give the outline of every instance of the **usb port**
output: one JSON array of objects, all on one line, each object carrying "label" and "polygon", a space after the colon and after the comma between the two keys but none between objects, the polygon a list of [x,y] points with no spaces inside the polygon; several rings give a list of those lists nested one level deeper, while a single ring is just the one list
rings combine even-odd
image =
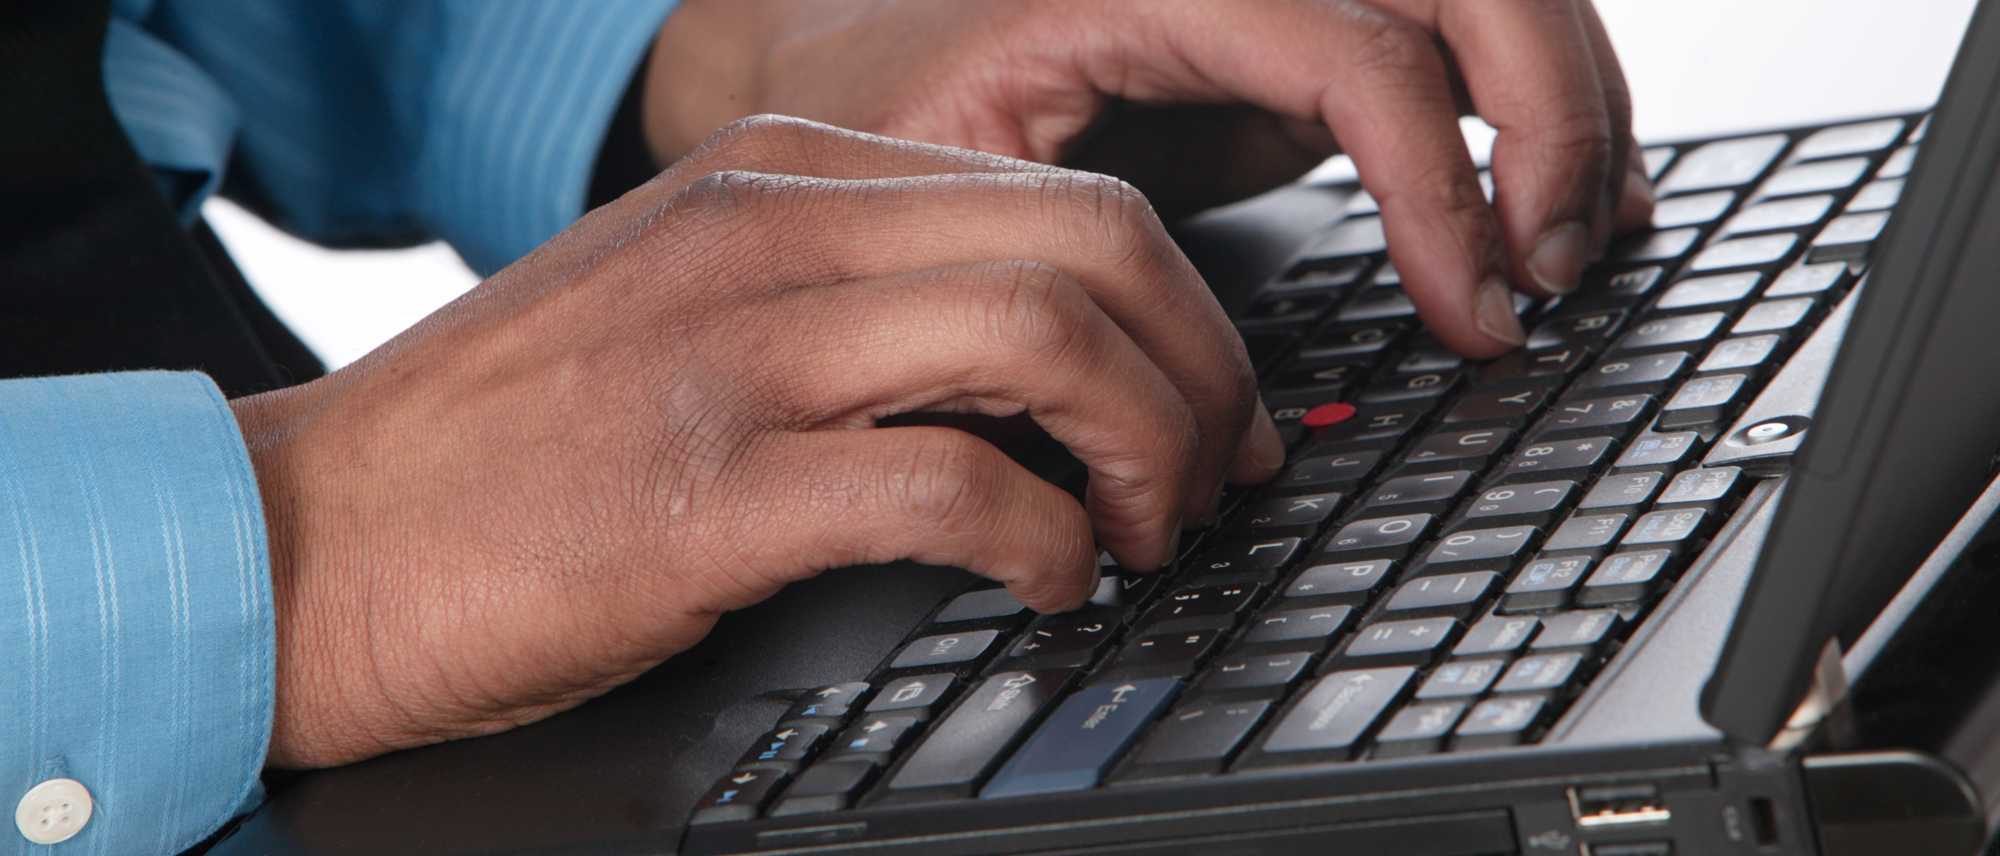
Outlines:
[{"label": "usb port", "polygon": [[1598,786],[1568,789],[1568,797],[1576,824],[1580,830],[1599,830],[1664,824],[1671,819],[1671,813],[1661,799],[1657,787],[1646,784]]}]

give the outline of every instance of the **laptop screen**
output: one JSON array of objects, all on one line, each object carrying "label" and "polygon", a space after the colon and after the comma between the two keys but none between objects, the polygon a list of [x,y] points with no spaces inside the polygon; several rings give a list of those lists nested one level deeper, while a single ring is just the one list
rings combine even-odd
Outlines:
[{"label": "laptop screen", "polygon": [[1736,740],[1762,745],[1775,736],[1809,688],[1813,663],[1828,638],[1851,643],[1961,515],[1991,476],[2000,442],[2000,203],[1995,170],[2000,143],[2000,14],[1987,5],[1974,14],[1912,176],[1875,257],[1795,467],[1720,661],[1702,696],[1706,720]]}]

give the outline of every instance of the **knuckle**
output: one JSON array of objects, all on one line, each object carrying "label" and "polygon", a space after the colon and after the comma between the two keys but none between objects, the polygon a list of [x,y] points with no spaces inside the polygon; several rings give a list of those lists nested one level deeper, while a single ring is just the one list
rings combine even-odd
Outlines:
[{"label": "knuckle", "polygon": [[988,286],[975,301],[978,328],[984,330],[994,341],[1022,353],[1056,361],[1087,346],[1088,327],[1081,287],[1068,275],[1052,265],[1030,261],[997,263],[988,273]]},{"label": "knuckle", "polygon": [[814,129],[816,124],[798,118],[776,114],[758,114],[735,119],[719,128],[698,146],[693,154],[696,159],[725,161],[736,164],[753,165],[770,162],[783,149]]},{"label": "knuckle", "polygon": [[1417,27],[1391,15],[1368,9],[1360,9],[1360,4],[1347,4],[1353,11],[1351,17],[1353,46],[1349,54],[1350,61],[1355,68],[1374,77],[1400,81],[1411,79],[1437,62],[1439,57],[1428,36]]},{"label": "knuckle", "polygon": [[1072,225],[1065,232],[1074,245],[1115,265],[1139,264],[1153,266],[1160,264],[1170,244],[1163,225],[1148,199],[1132,184],[1112,176],[1078,171],[1064,171],[1043,178],[1044,195],[1059,209],[1056,216]]},{"label": "knuckle", "polygon": [[973,530],[986,521],[993,507],[999,476],[993,457],[981,441],[968,435],[946,430],[928,433],[925,439],[912,446],[899,471],[893,475],[897,504],[909,518],[927,522],[948,534]]}]

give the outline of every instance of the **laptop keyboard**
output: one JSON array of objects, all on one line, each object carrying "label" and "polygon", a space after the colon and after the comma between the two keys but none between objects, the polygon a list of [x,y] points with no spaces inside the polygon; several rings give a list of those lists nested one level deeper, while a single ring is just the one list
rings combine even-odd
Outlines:
[{"label": "laptop keyboard", "polygon": [[1228,495],[1220,523],[1189,537],[1177,567],[1155,575],[1125,574],[1106,557],[1100,587],[1081,611],[1037,617],[1000,588],[975,588],[946,602],[868,677],[808,689],[696,806],[697,825],[844,812],[856,806],[1049,794],[1257,768],[1502,748],[1537,742],[1631,635],[1743,500],[1753,480],[1735,467],[1701,467],[1702,455],[1854,283],[1901,190],[1924,125],[1897,117],[1796,134],[1768,134],[1644,151],[1660,197],[1651,231],[1622,239],[1570,297],[1517,303],[1530,334],[1527,347],[1482,365],[1461,360],[1423,332],[1387,258],[1378,215],[1365,194],[1284,273],[1260,290],[1237,320],[1290,453],[1286,469],[1270,484]]}]

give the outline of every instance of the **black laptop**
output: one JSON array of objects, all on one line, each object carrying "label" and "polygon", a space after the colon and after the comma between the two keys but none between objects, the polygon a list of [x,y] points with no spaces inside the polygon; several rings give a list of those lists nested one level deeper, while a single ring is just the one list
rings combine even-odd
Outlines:
[{"label": "black laptop", "polygon": [[[1292,452],[1274,483],[1234,495],[1220,524],[1191,536],[1175,570],[1141,577],[1108,565],[1092,603],[1075,614],[1037,616],[993,586],[956,571],[903,566],[839,571],[725,620],[710,640],[629,687],[571,713],[503,736],[431,747],[295,780],[215,852],[1156,853],[1518,854],[1612,856],[1897,852],[1972,853],[1985,832],[1983,802],[1953,766],[1919,753],[1828,754],[1847,676],[1840,658],[1989,482],[2000,435],[2000,199],[1993,195],[2000,152],[2000,14],[1977,14],[1938,110],[1646,148],[1660,195],[1652,230],[1620,243],[1572,296],[1522,304],[1528,347],[1486,364],[1465,363],[1424,334],[1389,262],[1373,203],[1352,185],[1298,185],[1196,219],[1183,238],[1230,304]],[[1886,835],[1842,838],[1827,832],[1843,812],[1882,820]]]}]

